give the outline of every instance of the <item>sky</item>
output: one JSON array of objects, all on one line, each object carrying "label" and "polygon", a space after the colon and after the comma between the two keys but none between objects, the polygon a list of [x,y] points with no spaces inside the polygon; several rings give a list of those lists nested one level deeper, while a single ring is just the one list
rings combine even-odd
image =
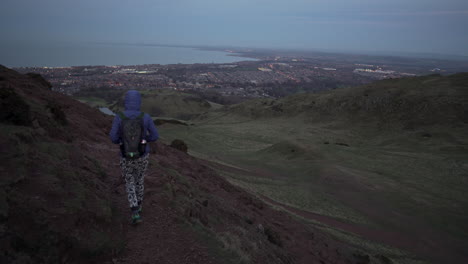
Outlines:
[{"label": "sky", "polygon": [[285,1],[273,0],[74,0],[2,0],[0,12],[0,34],[2,41],[35,43],[50,42],[92,42],[147,43],[220,46],[299,49],[366,52],[378,52],[382,51],[448,54],[468,56],[468,0],[291,0]]}]

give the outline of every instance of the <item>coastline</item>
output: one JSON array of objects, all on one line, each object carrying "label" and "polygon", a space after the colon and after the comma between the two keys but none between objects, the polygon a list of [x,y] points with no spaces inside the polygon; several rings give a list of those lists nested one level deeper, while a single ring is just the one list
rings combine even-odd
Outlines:
[{"label": "coastline", "polygon": [[244,61],[255,61],[259,59],[236,54],[233,57],[231,53],[218,49],[210,49],[177,45],[132,44],[112,43],[42,43],[39,45],[33,45],[26,43],[15,45],[11,43],[2,43],[0,50],[0,63],[5,66],[12,68],[45,67],[55,68],[62,67],[97,66],[123,66],[187,64],[234,63]]}]

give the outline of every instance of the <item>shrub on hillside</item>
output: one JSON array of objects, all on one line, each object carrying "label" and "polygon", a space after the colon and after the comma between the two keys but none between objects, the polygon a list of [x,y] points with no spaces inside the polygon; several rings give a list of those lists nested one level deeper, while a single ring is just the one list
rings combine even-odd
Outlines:
[{"label": "shrub on hillside", "polygon": [[62,109],[60,105],[59,105],[55,102],[49,101],[46,107],[50,110],[53,115],[55,121],[62,125],[67,125],[68,123],[68,119],[67,121],[66,116]]},{"label": "shrub on hillside", "polygon": [[184,152],[187,153],[188,149],[188,148],[185,142],[181,140],[177,139],[176,139],[174,140],[173,140],[170,146],[174,148]]},{"label": "shrub on hillside", "polygon": [[15,92],[14,89],[8,88],[0,89],[0,122],[3,123],[10,123],[10,124],[27,126],[31,125],[30,108],[28,104],[24,101],[22,97]]},{"label": "shrub on hillside", "polygon": [[48,81],[41,75],[37,73],[27,73],[26,75],[33,79],[42,85],[46,87],[50,90],[52,87],[51,83]]}]

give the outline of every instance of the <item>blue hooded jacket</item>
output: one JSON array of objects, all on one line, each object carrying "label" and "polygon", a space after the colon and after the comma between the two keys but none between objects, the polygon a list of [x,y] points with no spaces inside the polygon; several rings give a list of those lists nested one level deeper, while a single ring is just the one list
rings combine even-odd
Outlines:
[{"label": "blue hooded jacket", "polygon": [[[141,103],[141,96],[139,92],[135,90],[130,90],[126,93],[125,100],[125,111],[122,113],[127,117],[133,119],[138,117],[141,113],[140,109]],[[158,133],[153,121],[149,115],[145,113],[143,118],[145,135],[144,139],[148,142],[156,141],[159,137]],[[115,144],[119,144],[122,142],[121,137],[122,133],[121,124],[121,118],[117,114],[114,118],[110,134],[111,141]],[[150,152],[149,144],[146,145],[145,153],[142,155],[146,155]]]}]

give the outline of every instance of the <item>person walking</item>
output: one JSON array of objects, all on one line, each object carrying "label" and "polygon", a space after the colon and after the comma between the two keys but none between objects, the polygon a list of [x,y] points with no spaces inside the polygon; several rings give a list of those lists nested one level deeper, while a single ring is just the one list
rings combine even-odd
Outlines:
[{"label": "person walking", "polygon": [[141,103],[141,94],[135,90],[129,90],[125,96],[125,110],[116,114],[113,121],[111,130],[109,134],[112,142],[120,145],[120,166],[123,179],[124,177],[127,196],[131,211],[131,220],[134,225],[141,222],[142,205],[144,193],[144,178],[147,167],[150,148],[148,142],[156,141],[159,137],[158,132],[151,117],[147,114],[140,111]]}]

